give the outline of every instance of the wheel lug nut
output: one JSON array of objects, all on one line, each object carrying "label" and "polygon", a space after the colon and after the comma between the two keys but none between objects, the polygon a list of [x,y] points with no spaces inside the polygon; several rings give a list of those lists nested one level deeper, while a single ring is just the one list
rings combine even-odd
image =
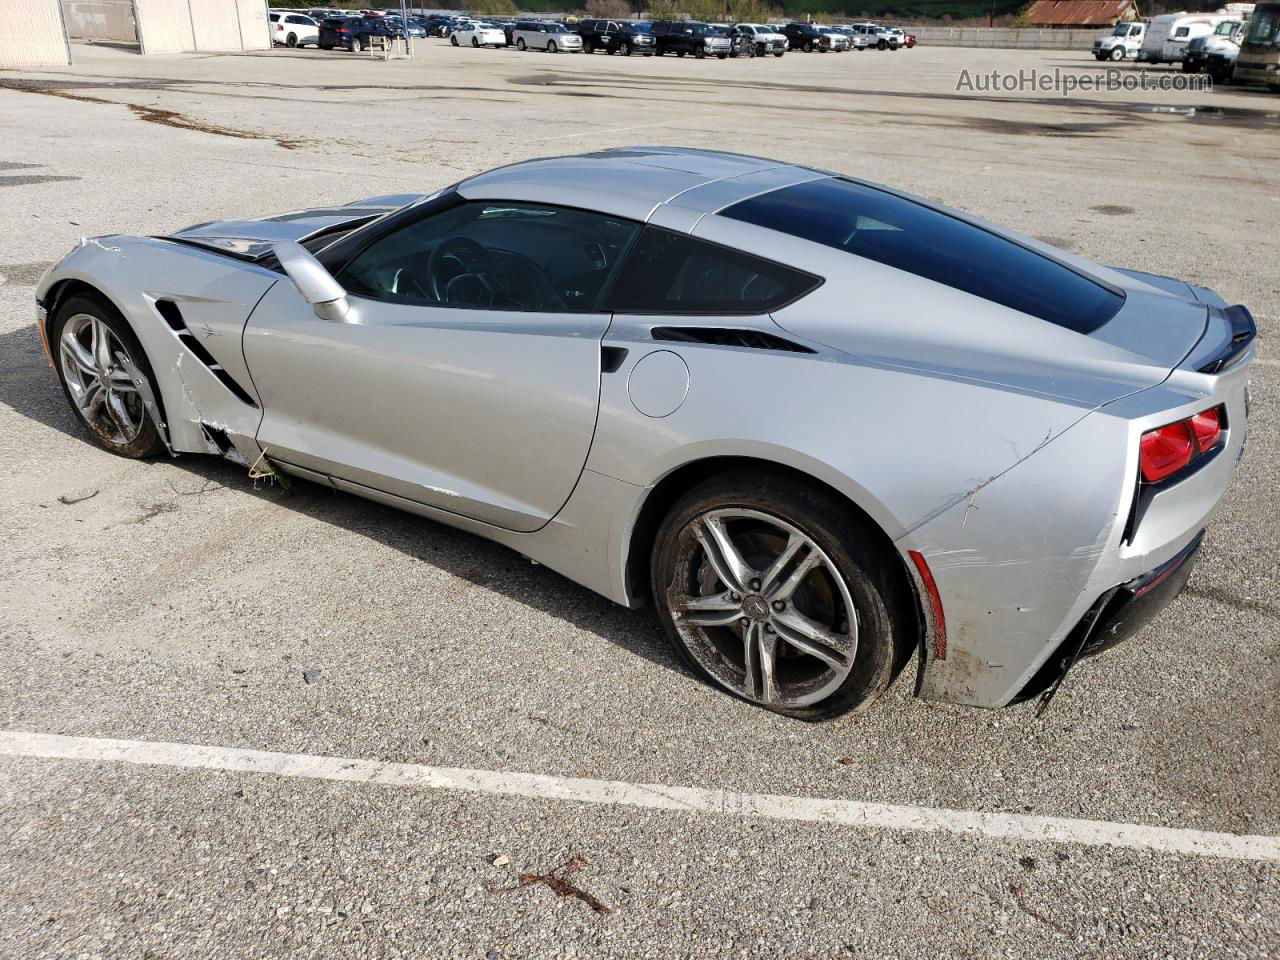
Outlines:
[{"label": "wheel lug nut", "polygon": [[761,581],[758,579],[752,579],[749,585],[752,590],[758,590],[761,585]]},{"label": "wheel lug nut", "polygon": [[774,629],[771,624],[766,623],[764,627],[764,632],[770,634],[774,633]]},{"label": "wheel lug nut", "polygon": [[777,600],[772,603],[773,610],[780,612],[784,610],[786,605],[784,601]]},{"label": "wheel lug nut", "polygon": [[729,598],[732,602],[739,602],[741,599],[740,595],[736,593],[730,593]]},{"label": "wheel lug nut", "polygon": [[749,618],[744,617],[740,619],[740,625],[744,627],[749,627],[750,623]]}]

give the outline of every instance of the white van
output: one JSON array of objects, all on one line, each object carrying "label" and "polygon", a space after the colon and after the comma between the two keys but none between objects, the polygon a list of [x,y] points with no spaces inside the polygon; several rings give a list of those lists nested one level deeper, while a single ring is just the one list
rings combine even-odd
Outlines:
[{"label": "white van", "polygon": [[1163,14],[1152,19],[1145,32],[1145,36],[1137,56],[1138,61],[1155,64],[1181,62],[1187,45],[1193,38],[1212,34],[1219,23],[1233,17],[1224,13],[1181,13]]}]

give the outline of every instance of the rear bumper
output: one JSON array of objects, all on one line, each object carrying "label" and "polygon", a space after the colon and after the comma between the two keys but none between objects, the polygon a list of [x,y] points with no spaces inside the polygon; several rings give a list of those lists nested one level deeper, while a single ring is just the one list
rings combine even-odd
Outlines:
[{"label": "rear bumper", "polygon": [[1093,604],[1056,650],[1010,703],[1021,703],[1045,693],[1059,684],[1073,665],[1081,659],[1097,655],[1132,637],[1150,622],[1182,592],[1190,578],[1204,535],[1203,529],[1181,552],[1153,570],[1104,592]]}]

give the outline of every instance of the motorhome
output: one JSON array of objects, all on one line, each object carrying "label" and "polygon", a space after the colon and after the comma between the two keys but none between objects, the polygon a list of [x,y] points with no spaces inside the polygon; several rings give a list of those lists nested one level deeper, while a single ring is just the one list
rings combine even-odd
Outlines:
[{"label": "motorhome", "polygon": [[1188,13],[1182,12],[1162,15],[1153,18],[1147,27],[1143,41],[1137,56],[1138,61],[1152,64],[1167,63],[1180,63],[1183,59],[1187,44],[1194,38],[1211,34],[1222,21],[1235,18],[1227,13]]},{"label": "motorhome", "polygon": [[1280,92],[1280,3],[1261,3],[1256,6],[1249,23],[1238,56],[1232,80],[1237,83],[1256,83],[1265,84],[1274,91]]},{"label": "motorhome", "polygon": [[1219,23],[1212,34],[1195,38],[1187,45],[1182,62],[1182,71],[1189,73],[1207,72],[1211,74],[1215,82],[1226,82],[1229,78],[1237,58],[1239,47],[1247,26],[1246,20],[1230,19]]}]

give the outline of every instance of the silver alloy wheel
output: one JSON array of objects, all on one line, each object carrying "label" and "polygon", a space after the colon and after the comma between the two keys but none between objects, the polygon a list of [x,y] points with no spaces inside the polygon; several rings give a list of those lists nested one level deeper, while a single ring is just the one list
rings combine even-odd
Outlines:
[{"label": "silver alloy wheel", "polygon": [[676,629],[692,657],[720,684],[757,703],[780,707],[802,707],[823,700],[837,690],[849,674],[856,656],[858,632],[856,609],[839,569],[813,539],[784,519],[756,510],[731,508],[701,513],[681,531],[674,576],[668,587],[669,608]]},{"label": "silver alloy wheel", "polygon": [[78,410],[93,430],[114,444],[127,445],[137,438],[144,424],[145,410],[142,398],[123,361],[133,362],[122,342],[100,318],[82,313],[73,315],[64,325],[59,343],[62,369],[69,391]]}]

